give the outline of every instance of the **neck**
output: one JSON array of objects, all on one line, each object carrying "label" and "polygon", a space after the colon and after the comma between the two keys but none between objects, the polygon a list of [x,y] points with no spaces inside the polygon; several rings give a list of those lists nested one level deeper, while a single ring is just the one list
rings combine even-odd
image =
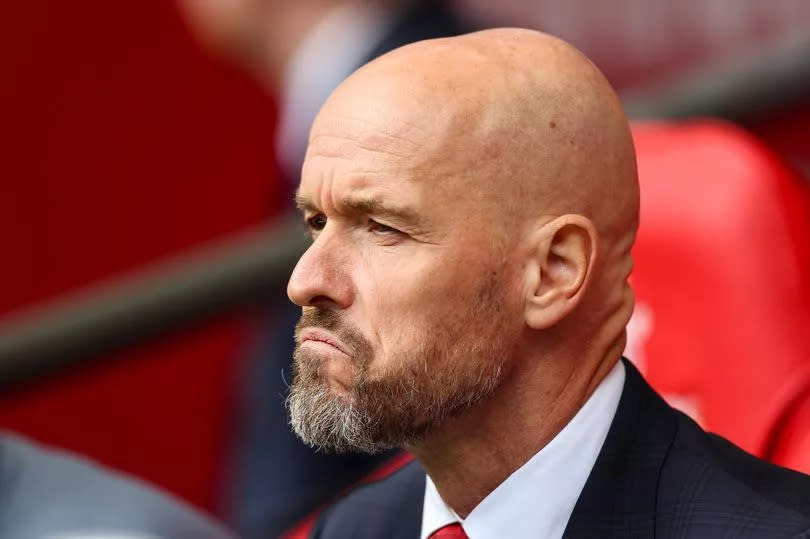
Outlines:
[{"label": "neck", "polygon": [[491,492],[551,441],[577,413],[619,359],[625,342],[623,331],[620,337],[612,339],[609,345],[600,352],[583,353],[574,359],[562,355],[522,361],[509,372],[493,396],[435,428],[419,443],[408,448],[421,463],[436,486],[443,500],[463,519]]}]

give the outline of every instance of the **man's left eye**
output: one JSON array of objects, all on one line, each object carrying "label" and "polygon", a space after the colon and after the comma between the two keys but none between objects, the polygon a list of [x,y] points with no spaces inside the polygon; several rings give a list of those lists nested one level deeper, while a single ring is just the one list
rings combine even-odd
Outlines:
[{"label": "man's left eye", "polygon": [[400,231],[391,227],[377,222],[373,220],[369,220],[368,229],[372,232],[383,234],[393,234],[400,233]]}]

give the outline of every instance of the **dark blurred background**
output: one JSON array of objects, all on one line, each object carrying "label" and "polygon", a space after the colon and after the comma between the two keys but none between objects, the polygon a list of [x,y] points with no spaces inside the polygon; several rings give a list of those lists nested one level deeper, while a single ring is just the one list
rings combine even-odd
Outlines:
[{"label": "dark blurred background", "polygon": [[[3,79],[0,102],[3,131],[0,209],[0,313],[8,314],[254,224],[270,216],[283,203],[274,176],[272,139],[276,113],[273,99],[252,77],[202,52],[190,36],[176,8],[169,2],[113,3],[93,0],[74,3],[46,2],[9,2],[1,24]],[[211,508],[222,444],[218,442],[226,437],[227,379],[232,376],[234,351],[243,327],[236,316],[231,316],[116,353],[114,360],[71,372],[4,393],[0,407],[0,424],[51,444],[72,448],[154,481],[204,507]]]}]

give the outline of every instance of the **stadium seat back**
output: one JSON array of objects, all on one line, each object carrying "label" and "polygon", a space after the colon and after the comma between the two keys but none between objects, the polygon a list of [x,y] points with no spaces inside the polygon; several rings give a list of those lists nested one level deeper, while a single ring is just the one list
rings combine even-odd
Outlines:
[{"label": "stadium seat back", "polygon": [[[793,453],[780,440],[810,396],[810,228],[806,186],[751,135],[732,125],[710,119],[676,124],[653,123],[633,125],[641,187],[641,221],[634,254],[635,268],[631,278],[638,302],[629,328],[627,353],[657,390],[674,406],[694,417],[705,429],[719,433],[757,455],[777,460]],[[802,431],[792,430],[793,446],[809,443],[810,423]],[[803,458],[790,457],[789,464],[810,471],[810,453]]]}]

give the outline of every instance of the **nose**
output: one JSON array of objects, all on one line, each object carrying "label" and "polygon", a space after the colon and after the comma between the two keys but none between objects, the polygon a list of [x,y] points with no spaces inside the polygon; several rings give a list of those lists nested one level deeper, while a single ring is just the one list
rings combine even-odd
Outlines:
[{"label": "nose", "polygon": [[351,304],[353,295],[347,258],[335,242],[335,238],[330,238],[323,232],[313,243],[302,256],[295,267],[289,280],[287,290],[289,299],[294,303],[302,307],[311,306],[333,309],[345,309]]}]

